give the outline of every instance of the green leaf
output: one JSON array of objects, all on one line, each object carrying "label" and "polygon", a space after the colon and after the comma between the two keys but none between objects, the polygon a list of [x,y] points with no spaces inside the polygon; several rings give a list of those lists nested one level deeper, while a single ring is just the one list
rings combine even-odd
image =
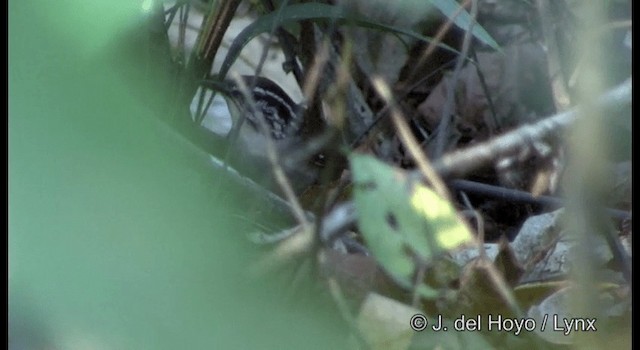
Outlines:
[{"label": "green leaf", "polygon": [[127,0],[109,1],[9,1],[9,135],[9,171],[8,268],[9,349],[221,349],[344,348],[344,328],[324,297],[311,291],[304,296],[303,305],[294,298],[282,298],[282,285],[273,279],[248,280],[246,268],[260,256],[244,239],[243,226],[236,217],[245,217],[254,205],[254,198],[240,197],[239,187],[210,165],[211,158],[156,117],[162,112],[173,115],[171,110],[161,110],[167,96],[175,96],[175,85],[164,84],[151,60],[149,29],[142,15],[137,17],[139,2]]},{"label": "green leaf", "polygon": [[[350,161],[353,173],[355,202],[358,212],[359,226],[367,244],[378,261],[398,282],[405,286],[411,286],[411,278],[416,266],[415,256],[423,261],[428,261],[442,253],[458,247],[471,241],[471,235],[468,229],[459,218],[450,203],[440,197],[427,187],[415,180],[410,179],[405,172],[394,168],[368,156],[352,155]],[[423,290],[421,294],[430,294]]]}]

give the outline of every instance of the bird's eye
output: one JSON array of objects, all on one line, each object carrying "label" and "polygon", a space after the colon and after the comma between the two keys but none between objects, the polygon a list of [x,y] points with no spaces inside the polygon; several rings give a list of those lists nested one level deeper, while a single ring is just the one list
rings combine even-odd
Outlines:
[{"label": "bird's eye", "polygon": [[234,87],[229,92],[230,95],[235,98],[240,98],[242,97],[242,93],[238,88]]}]

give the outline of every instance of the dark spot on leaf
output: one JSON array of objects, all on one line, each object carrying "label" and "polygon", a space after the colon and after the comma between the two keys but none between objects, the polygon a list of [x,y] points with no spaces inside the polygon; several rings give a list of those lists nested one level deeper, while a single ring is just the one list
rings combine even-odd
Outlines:
[{"label": "dark spot on leaf", "polygon": [[372,181],[367,181],[369,182],[364,182],[359,184],[358,186],[360,190],[367,191],[375,190],[377,187],[376,183]]},{"label": "dark spot on leaf", "polygon": [[385,218],[390,227],[394,230],[398,230],[398,223],[396,218],[394,214],[390,213],[387,213]]}]

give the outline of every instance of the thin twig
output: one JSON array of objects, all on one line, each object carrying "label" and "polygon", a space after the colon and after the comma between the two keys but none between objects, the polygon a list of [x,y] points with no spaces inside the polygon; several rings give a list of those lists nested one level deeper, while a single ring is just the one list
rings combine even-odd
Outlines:
[{"label": "thin twig", "polygon": [[346,125],[339,125],[346,131],[345,135],[345,140],[349,143],[359,136],[373,121],[374,115],[364,96],[362,90],[358,87],[349,71],[349,57],[343,57],[333,41],[320,39],[324,36],[331,38],[331,36],[314,24],[314,37],[317,42],[327,42],[329,57],[324,68],[324,74],[320,76],[320,79],[316,88],[320,96],[326,96],[328,91],[336,91],[341,90],[343,95],[338,97],[344,100],[344,109],[348,118],[342,118],[348,122]]},{"label": "thin twig", "polygon": [[398,132],[398,135],[418,166],[419,170],[423,176],[434,188],[437,193],[444,199],[450,199],[449,192],[442,180],[433,167],[422,150],[396,105],[391,95],[391,92],[387,84],[380,77],[374,77],[372,80],[373,85],[377,92],[385,101],[390,107],[392,120]]},{"label": "thin twig", "polygon": [[420,294],[420,287],[423,283],[427,267],[427,265],[420,259],[418,259],[417,266],[412,288],[412,294],[411,305],[415,308],[419,308]]},{"label": "thin twig", "polygon": [[[254,75],[259,76],[261,72],[265,62],[268,55],[268,52],[273,42],[272,38],[274,37],[274,33],[280,28],[275,26],[278,20],[274,21],[274,26],[272,27],[268,36],[269,38],[268,42],[263,46],[261,55],[255,70]],[[279,7],[277,11],[278,17],[283,9],[287,6],[289,0],[284,0],[280,7]],[[254,89],[255,81],[252,81],[251,84],[250,89]],[[270,1],[264,1],[268,3]],[[275,9],[271,10],[275,12]]]},{"label": "thin twig", "polygon": [[537,5],[541,26],[543,33],[545,42],[547,57],[548,72],[551,83],[552,94],[556,111],[563,111],[570,107],[571,102],[571,98],[566,86],[567,81],[562,71],[556,35],[554,30],[557,25],[558,18],[554,18],[552,7],[549,0],[538,0]]},{"label": "thin twig", "polygon": [[[305,232],[309,232],[312,227],[308,220],[291,184],[284,171],[281,165],[276,147],[274,141],[269,133],[265,131],[266,147],[267,155],[271,164],[274,176],[286,199],[290,203],[294,216]],[[248,91],[247,87],[244,81],[240,76],[236,74],[233,79],[244,94],[245,100],[249,102],[247,105],[255,107],[256,105],[252,95]],[[253,108],[253,112],[258,116],[258,120],[261,124],[262,130],[269,130],[263,115],[260,111]]]},{"label": "thin twig", "polygon": [[[474,208],[465,192],[461,192],[461,197],[463,202],[467,209],[471,211],[473,215],[476,220],[476,224],[477,228],[476,230],[478,239],[481,243],[485,243],[485,237],[484,220],[482,216],[479,211]],[[483,246],[480,252],[480,257],[486,258],[486,252]]]},{"label": "thin twig", "polygon": [[[357,148],[362,141],[373,129],[384,117],[386,117],[389,109],[389,105],[385,105],[381,110],[377,112],[373,121],[350,145],[350,148],[353,149]],[[429,74],[421,78],[409,87],[398,93],[398,101],[404,100],[412,91],[432,77],[436,74],[445,69],[454,61],[452,60],[441,65]]]},{"label": "thin twig", "polygon": [[[207,17],[206,25],[198,38],[197,45],[196,55],[203,60],[207,67],[210,67],[219,48],[224,34],[230,23],[241,1],[242,0],[228,0],[220,3],[217,9],[213,7]],[[215,18],[212,20],[209,19],[215,14]]]},{"label": "thin twig", "polygon": [[410,77],[417,76],[417,70],[424,65],[428,57],[432,54],[442,41],[444,37],[453,25],[456,17],[461,14],[468,5],[471,0],[465,0],[465,2],[454,12],[452,16],[448,18],[446,22],[442,25],[423,53],[418,61],[414,66],[412,70],[408,75]]},{"label": "thin twig", "polygon": [[[304,75],[302,69],[296,59],[296,52],[295,47],[297,43],[293,37],[285,30],[281,27],[275,28],[275,32],[281,46],[286,59],[285,63],[293,73],[299,86],[302,86],[304,81]],[[268,11],[274,12],[276,9],[272,0],[263,0],[262,3]],[[279,11],[285,7],[287,2],[286,0],[280,7]]]},{"label": "thin twig", "polygon": [[[542,139],[560,132],[573,123],[580,112],[580,108],[571,109],[543,119],[533,124],[524,125],[514,130],[477,145],[448,153],[441,158],[435,161],[433,166],[440,175],[445,178],[454,177],[462,177],[472,171],[489,164],[523,146],[528,145],[533,141]],[[598,102],[600,108],[610,111],[623,108],[631,104],[632,79],[631,78],[606,93]]]},{"label": "thin twig", "polygon": [[453,112],[456,101],[456,96],[455,92],[457,83],[470,46],[472,35],[472,31],[477,13],[477,0],[471,0],[471,20],[464,36],[462,47],[451,78],[447,87],[446,100],[443,108],[440,122],[437,128],[436,142],[434,155],[436,159],[440,157],[445,150],[448,136],[449,137],[450,132],[451,120],[453,117]]},{"label": "thin twig", "polygon": [[472,58],[476,63],[474,66],[479,79],[480,85],[484,93],[485,98],[486,98],[494,127],[500,127],[498,120],[495,104],[492,97],[491,92],[486,81],[485,76],[480,66],[475,49],[471,47],[471,52]]}]

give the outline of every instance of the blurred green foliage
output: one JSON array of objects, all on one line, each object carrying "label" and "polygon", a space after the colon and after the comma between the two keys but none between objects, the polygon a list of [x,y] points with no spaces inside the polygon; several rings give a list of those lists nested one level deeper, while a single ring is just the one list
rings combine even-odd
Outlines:
[{"label": "blurred green foliage", "polygon": [[208,165],[209,158],[161,122],[155,116],[151,107],[138,99],[140,89],[148,96],[164,96],[153,80],[130,79],[124,72],[137,70],[138,59],[119,49],[125,38],[140,34],[141,3],[133,1],[10,1],[9,12],[9,348],[109,349],[310,348],[336,347],[344,337],[336,333],[339,324],[332,319],[322,297],[309,296],[304,303],[285,302],[281,295],[287,286],[250,281],[243,269],[255,259],[256,252],[246,245],[233,214],[245,206],[247,199],[235,197],[231,184],[213,185],[218,177]]}]

